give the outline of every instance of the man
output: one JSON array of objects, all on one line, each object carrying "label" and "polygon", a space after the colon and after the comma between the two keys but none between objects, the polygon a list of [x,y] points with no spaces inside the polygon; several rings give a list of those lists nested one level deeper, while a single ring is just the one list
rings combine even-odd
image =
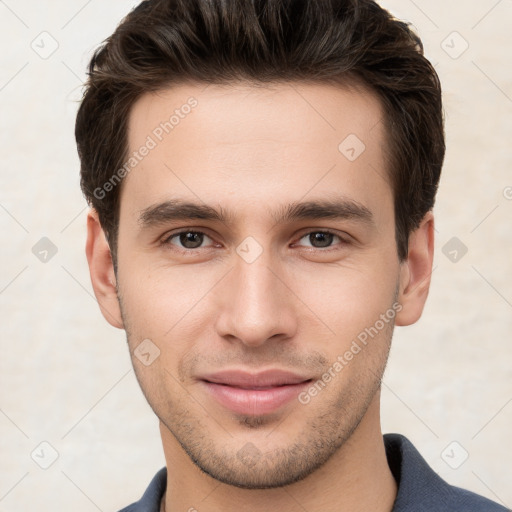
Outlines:
[{"label": "man", "polygon": [[143,497],[124,511],[197,511],[201,512],[262,511],[501,511],[505,508],[466,490],[450,486],[432,471],[409,440],[398,434],[382,434],[380,424],[380,387],[395,325],[409,325],[419,320],[429,291],[434,239],[433,205],[445,152],[440,83],[415,34],[370,0],[293,1],[275,0],[148,0],[132,11],[93,57],[86,91],[77,117],[76,134],[81,163],[81,186],[90,205],[86,251],[94,290],[104,317],[115,327],[125,329],[134,369],[146,398],[158,418],[167,467],[158,472]]}]

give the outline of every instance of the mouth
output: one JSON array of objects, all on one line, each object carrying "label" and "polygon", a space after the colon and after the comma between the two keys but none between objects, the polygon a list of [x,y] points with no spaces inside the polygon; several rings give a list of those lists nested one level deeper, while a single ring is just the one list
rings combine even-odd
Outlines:
[{"label": "mouth", "polygon": [[[272,373],[253,375],[238,372],[214,377],[199,379],[203,388],[219,405],[236,413],[248,415],[262,415],[277,411],[297,397],[300,392],[312,382],[312,378],[305,379],[302,377]],[[223,382],[227,379],[231,382]]]},{"label": "mouth", "polygon": [[221,386],[225,386],[245,390],[265,390],[288,386],[293,386],[301,384],[306,383],[312,382],[313,379],[309,379],[298,383],[286,383],[264,386],[251,386],[233,385],[220,382],[209,381],[202,379],[204,382]]},{"label": "mouth", "polygon": [[312,380],[309,376],[299,375],[287,370],[269,369],[256,373],[252,373],[244,370],[232,369],[201,376],[201,380],[216,384],[222,384],[234,387],[249,389],[255,389],[272,388],[281,386],[292,385]]}]

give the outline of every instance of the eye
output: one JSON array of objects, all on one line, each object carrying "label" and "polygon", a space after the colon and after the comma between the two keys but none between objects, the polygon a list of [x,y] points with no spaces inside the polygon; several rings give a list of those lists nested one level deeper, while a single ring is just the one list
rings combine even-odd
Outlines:
[{"label": "eye", "polygon": [[[188,230],[168,234],[161,242],[161,245],[174,249],[184,253],[191,252],[200,249],[204,249],[203,245],[205,238],[211,242],[214,241],[202,231]],[[305,233],[299,240],[305,239],[309,242],[309,246],[305,244],[305,247],[310,247],[314,249],[321,249],[329,250],[332,246],[334,238],[339,240],[338,245],[347,245],[349,241],[336,233],[329,230],[318,230]]]},{"label": "eye", "polygon": [[[179,249],[184,250],[182,251],[197,249],[201,248],[201,246],[205,238],[206,238],[212,241],[212,239],[202,232],[198,231],[193,231],[189,230],[187,231],[183,231],[172,234],[165,238],[161,243],[164,245],[177,245]],[[175,244],[171,241],[176,238],[178,243]]]},{"label": "eye", "polygon": [[348,241],[335,233],[326,229],[321,231],[312,231],[303,235],[299,240],[305,239],[310,243],[309,247],[311,247],[319,249],[324,248],[329,248],[332,244],[334,237],[341,241],[341,244],[347,244]]}]

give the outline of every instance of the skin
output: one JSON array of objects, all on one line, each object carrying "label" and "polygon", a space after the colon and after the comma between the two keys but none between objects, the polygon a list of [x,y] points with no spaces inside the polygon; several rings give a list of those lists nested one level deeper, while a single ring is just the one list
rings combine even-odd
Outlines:
[{"label": "skin", "polygon": [[[428,292],[433,254],[433,216],[430,211],[410,237],[408,258],[400,263],[397,254],[392,190],[386,172],[386,136],[380,99],[367,90],[321,84],[275,83],[262,89],[249,84],[209,85],[189,83],[140,97],[131,110],[128,138],[130,151],[138,149],[157,126],[192,95],[199,103],[124,179],[121,196],[117,276],[113,268],[109,248],[94,209],[89,212],[86,250],[94,291],[105,318],[115,327],[125,329],[136,375],[147,399],[159,419],[168,472],[165,506],[167,512],[195,510],[202,512],[261,511],[391,511],[398,489],[387,464],[380,423],[380,383],[387,361],[394,325],[390,322],[306,405],[294,399],[270,415],[237,415],[210,398],[197,378],[228,367],[256,371],[268,368],[287,369],[318,380],[347,349],[357,336],[397,303],[402,307],[394,319],[396,325],[410,325],[420,318]],[[365,206],[372,213],[372,225],[352,219],[308,219],[276,224],[270,213],[290,202],[341,197]],[[233,223],[197,219],[168,222],[143,231],[137,219],[145,208],[171,198],[189,199],[234,213]],[[349,134],[357,134],[367,149],[352,163],[337,148]],[[134,350],[145,339],[150,339],[161,353],[148,367],[135,357]],[[263,252],[249,264],[235,249],[250,235],[258,242]],[[181,230],[201,231],[207,235],[186,246],[169,236]],[[316,246],[309,235],[329,228],[339,234]]]}]

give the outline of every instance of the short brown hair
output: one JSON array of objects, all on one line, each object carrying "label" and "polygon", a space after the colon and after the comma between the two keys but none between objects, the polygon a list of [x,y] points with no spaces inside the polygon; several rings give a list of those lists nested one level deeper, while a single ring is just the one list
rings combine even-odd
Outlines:
[{"label": "short brown hair", "polygon": [[360,83],[377,93],[384,108],[389,150],[388,173],[394,197],[396,243],[400,262],[407,256],[409,235],[433,206],[445,153],[444,126],[440,83],[435,69],[424,56],[422,42],[406,23],[398,20],[371,0],[147,0],[139,4],[120,24],[115,31],[96,51],[91,59],[85,91],[77,116],[75,133],[81,165],[81,188],[88,202],[97,212],[110,247],[115,269],[117,260],[117,241],[121,185],[102,195],[97,193],[124,164],[127,154],[127,126],[131,107],[142,94],[188,81],[220,84],[243,80],[257,84],[288,81],[302,81],[324,83]]}]

